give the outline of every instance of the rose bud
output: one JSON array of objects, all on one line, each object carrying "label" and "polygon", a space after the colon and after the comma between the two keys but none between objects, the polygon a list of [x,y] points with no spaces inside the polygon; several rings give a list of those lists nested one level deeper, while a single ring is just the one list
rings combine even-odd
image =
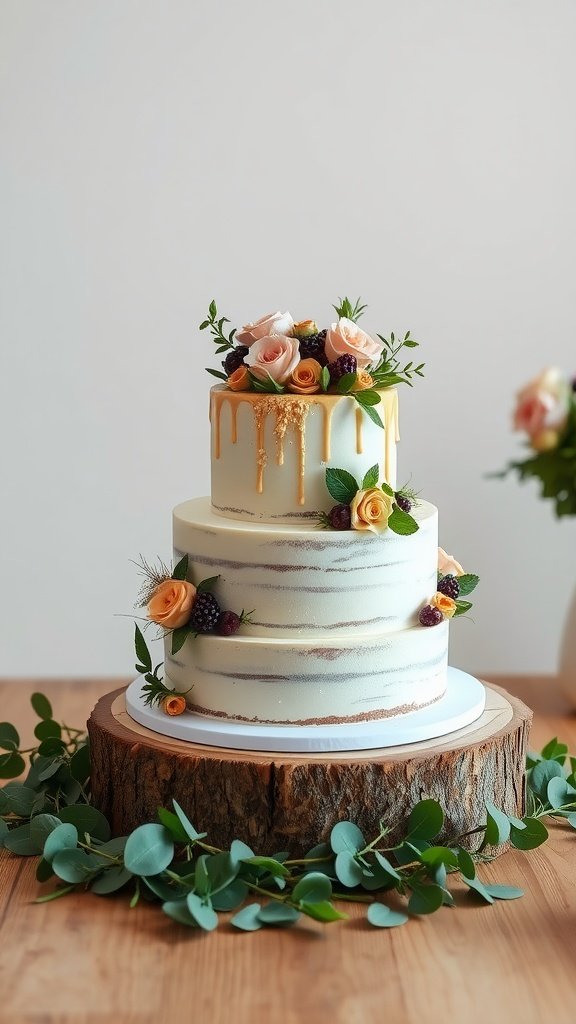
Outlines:
[{"label": "rose bud", "polygon": [[296,338],[301,339],[306,338],[318,333],[318,327],[315,321],[308,319],[310,320],[304,320],[295,324],[293,330],[293,334]]}]

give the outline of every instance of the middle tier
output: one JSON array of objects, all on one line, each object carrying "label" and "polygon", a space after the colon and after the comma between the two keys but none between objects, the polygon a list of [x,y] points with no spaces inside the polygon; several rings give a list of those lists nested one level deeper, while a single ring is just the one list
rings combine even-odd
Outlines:
[{"label": "middle tier", "polygon": [[321,530],[308,527],[227,520],[211,511],[210,498],[202,497],[179,504],[173,512],[174,560],[189,556],[189,577],[197,584],[206,577],[220,576],[214,591],[222,609],[251,612],[251,623],[241,626],[245,636],[304,637],[314,635],[348,635],[358,628],[364,635],[394,632],[416,624],[419,612],[437,588],[438,509],[422,500],[412,511],[420,530],[409,536],[399,536],[388,529],[378,536],[370,532]]}]

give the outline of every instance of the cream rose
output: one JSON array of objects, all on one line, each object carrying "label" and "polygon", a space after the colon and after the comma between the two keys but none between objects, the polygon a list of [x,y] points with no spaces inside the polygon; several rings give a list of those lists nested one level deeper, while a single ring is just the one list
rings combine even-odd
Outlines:
[{"label": "cream rose", "polygon": [[356,358],[358,369],[366,369],[375,365],[379,362],[384,346],[380,340],[375,340],[362,330],[352,321],[343,317],[336,324],[332,324],[327,333],[325,345],[325,351],[330,363],[343,355],[348,354]]},{"label": "cream rose", "polygon": [[432,606],[438,608],[446,618],[452,618],[456,612],[457,606],[455,601],[447,595],[437,592],[434,596],[431,602]]},{"label": "cream rose", "polygon": [[312,358],[308,358],[300,361],[290,376],[286,385],[288,390],[291,392],[304,395],[316,393],[320,391],[320,381],[322,368],[318,361]]},{"label": "cream rose", "polygon": [[393,504],[393,499],[378,487],[358,491],[351,504],[351,525],[354,530],[368,530],[378,534],[382,533],[388,526],[388,520],[392,512]]},{"label": "cream rose", "polygon": [[283,335],[288,336],[292,334],[294,326],[294,322],[292,317],[289,312],[279,312],[267,314],[256,321],[243,326],[242,330],[236,332],[235,338],[235,342],[250,348],[255,342],[263,338],[275,335]]},{"label": "cream rose", "polygon": [[158,585],[147,605],[148,618],[157,624],[169,630],[176,629],[186,624],[190,616],[196,594],[196,588],[189,581],[168,579]]},{"label": "cream rose", "polygon": [[464,575],[464,570],[460,563],[451,555],[448,555],[444,549],[440,547],[438,549],[438,570],[443,576],[448,574],[456,576]]},{"label": "cream rose", "polygon": [[366,370],[358,370],[355,383],[352,387],[352,392],[356,392],[373,388],[374,386],[374,382],[372,377]]},{"label": "cream rose", "polygon": [[300,361],[299,346],[299,340],[278,335],[264,337],[254,342],[250,348],[246,360],[253,375],[262,380],[266,379],[268,375],[278,384],[283,384],[291,375]]},{"label": "cream rose", "polygon": [[570,390],[568,380],[558,368],[548,368],[523,388],[518,394],[513,420],[515,429],[525,431],[531,439],[549,430],[561,431],[566,424],[569,410]]}]

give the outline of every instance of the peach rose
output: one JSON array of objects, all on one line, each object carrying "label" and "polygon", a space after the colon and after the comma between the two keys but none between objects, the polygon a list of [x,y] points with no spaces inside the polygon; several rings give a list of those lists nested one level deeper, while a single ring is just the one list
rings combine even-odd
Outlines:
[{"label": "peach rose", "polygon": [[190,616],[196,594],[196,588],[189,582],[185,580],[179,580],[167,579],[158,585],[147,605],[148,618],[152,621],[168,630],[176,629],[186,624]]},{"label": "peach rose", "polygon": [[437,592],[434,596],[431,602],[432,606],[438,608],[446,618],[452,618],[456,611],[456,602],[451,598],[441,593]]},{"label": "peach rose", "polygon": [[293,336],[299,339],[304,339],[318,333],[318,326],[314,320],[308,319],[294,324],[293,331]]},{"label": "peach rose", "polygon": [[460,563],[451,555],[448,555],[444,549],[440,547],[438,549],[438,570],[442,576],[450,574],[450,575],[459,576],[464,575],[464,570]]},{"label": "peach rose", "polygon": [[248,369],[246,365],[241,365],[229,376],[226,383],[230,389],[237,392],[250,390],[251,383]]},{"label": "peach rose", "polygon": [[320,390],[320,379],[322,371],[321,365],[314,358],[308,358],[300,361],[292,373],[286,384],[288,390],[291,392],[304,395],[316,393]]},{"label": "peach rose", "polygon": [[558,447],[560,440],[560,435],[557,430],[549,429],[544,429],[530,437],[530,441],[531,447],[536,451],[540,453],[550,451]]},{"label": "peach rose", "polygon": [[164,697],[161,703],[161,708],[167,715],[174,716],[182,714],[187,709],[186,700],[184,696],[180,694],[175,694],[173,695]]},{"label": "peach rose", "polygon": [[237,331],[235,337],[235,341],[250,348],[254,342],[266,337],[277,335],[281,335],[288,336],[292,334],[294,322],[289,312],[282,313],[278,311],[264,316],[255,322],[244,325],[241,331]]},{"label": "peach rose", "polygon": [[382,533],[388,527],[388,520],[392,512],[393,499],[378,487],[374,487],[366,490],[358,491],[351,504],[351,525],[354,530],[368,530],[378,534]]},{"label": "peach rose", "polygon": [[378,363],[384,346],[380,340],[375,340],[362,330],[352,321],[342,316],[336,324],[332,324],[326,335],[325,352],[330,362],[334,361],[339,357],[346,354],[352,355],[356,358],[358,369],[365,369]]},{"label": "peach rose", "polygon": [[374,387],[374,382],[372,376],[365,370],[358,370],[357,373],[356,380],[352,388],[352,392],[356,392],[369,389]]},{"label": "peach rose", "polygon": [[299,346],[298,340],[280,335],[273,335],[264,337],[254,342],[250,348],[246,360],[253,375],[262,380],[266,379],[268,375],[278,384],[283,384],[290,376],[300,361]]},{"label": "peach rose", "polygon": [[566,424],[569,410],[570,392],[568,380],[560,370],[555,368],[548,368],[523,388],[518,394],[513,420],[515,429],[525,431],[531,439],[547,430],[561,431]]}]

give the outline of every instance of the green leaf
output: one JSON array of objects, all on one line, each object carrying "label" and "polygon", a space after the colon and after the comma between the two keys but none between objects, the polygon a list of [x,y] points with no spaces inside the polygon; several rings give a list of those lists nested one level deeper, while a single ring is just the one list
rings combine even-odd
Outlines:
[{"label": "green leaf", "polygon": [[[375,424],[384,430],[384,425],[380,416],[374,407],[369,405],[364,405],[360,401],[359,405],[360,404],[364,411]],[[358,401],[358,395],[366,393],[364,392],[359,392],[354,394],[354,398]]]},{"label": "green leaf", "polygon": [[329,923],[341,920],[348,920],[347,915],[338,911],[331,902],[326,900],[315,902],[310,902],[302,901],[299,906],[302,912],[313,919],[325,923]]},{"label": "green leaf", "polygon": [[243,859],[243,863],[263,869],[275,877],[285,878],[290,876],[290,871],[283,864],[271,857],[259,856],[251,856],[253,857]]},{"label": "green leaf", "polygon": [[239,865],[233,861],[229,853],[225,852],[220,852],[208,858],[207,865],[207,869],[210,885],[210,891],[211,895],[219,892],[227,888],[236,878],[239,869]]},{"label": "green leaf", "polygon": [[83,784],[86,782],[90,775],[90,751],[89,744],[87,741],[77,749],[72,756],[70,762],[70,770],[72,778]]},{"label": "green leaf", "polygon": [[31,839],[30,824],[28,823],[11,830],[4,838],[3,843],[4,847],[14,854],[21,856],[28,856],[37,855],[42,852],[42,847],[40,846]]},{"label": "green leaf", "polygon": [[60,819],[51,814],[43,813],[35,816],[30,823],[30,832],[31,840],[43,850],[46,842],[51,833],[61,826]]},{"label": "green leaf", "polygon": [[121,865],[113,865],[105,870],[91,885],[91,891],[99,895],[107,895],[120,890],[133,878],[131,872]]},{"label": "green leaf", "polygon": [[388,526],[395,534],[406,536],[413,534],[418,531],[419,527],[413,516],[406,512],[395,506],[392,511],[388,520]]},{"label": "green leaf", "polygon": [[295,901],[305,901],[308,903],[318,903],[331,900],[332,892],[332,886],[329,878],[323,873],[315,871],[303,876],[296,884],[292,892],[292,899]]},{"label": "green leaf", "polygon": [[148,672],[152,672],[152,659],[143,634],[136,623],[135,626],[135,649],[138,662],[145,667]]},{"label": "green leaf", "polygon": [[512,845],[516,848],[522,850],[528,850],[535,849],[547,840],[548,836],[548,832],[545,826],[539,819],[531,817],[525,817],[523,821],[526,827],[521,831],[512,825],[510,838]]},{"label": "green leaf", "polygon": [[343,850],[337,853],[335,863],[335,871],[338,879],[345,887],[352,888],[360,884],[363,880],[363,870],[362,866],[355,858],[353,853],[348,850]]},{"label": "green leaf", "polygon": [[320,384],[322,392],[326,393],[330,384],[330,373],[327,366],[323,366],[320,377]]},{"label": "green leaf", "polygon": [[562,766],[556,760],[542,760],[534,766],[529,775],[527,780],[529,788],[539,796],[541,800],[545,801],[547,797],[548,782],[555,777],[562,777]]},{"label": "green leaf", "polygon": [[200,839],[206,838],[207,832],[198,833],[176,800],[173,799],[172,803],[175,811],[189,840],[193,843]]},{"label": "green leaf", "polygon": [[75,825],[80,834],[88,833],[92,837],[105,842],[110,838],[111,832],[109,823],[102,813],[92,806],[84,804],[78,804],[61,809],[58,814],[61,821]]},{"label": "green leaf", "polygon": [[44,720],[48,720],[52,719],[52,708],[48,699],[43,693],[36,692],[31,695],[30,699],[33,709],[38,717]]},{"label": "green leaf", "polygon": [[4,819],[0,817],[0,849],[4,847],[4,841],[5,837],[9,834],[9,829],[8,825]]},{"label": "green leaf", "polygon": [[504,885],[486,885],[485,887],[490,896],[496,899],[505,900],[511,900],[519,898],[524,895],[524,891],[518,888]]},{"label": "green leaf", "polygon": [[552,808],[557,809],[564,805],[574,803],[576,795],[576,789],[567,783],[566,779],[559,777],[553,777],[549,782],[547,788],[547,798]]},{"label": "green leaf", "polygon": [[356,382],[357,378],[357,372],[352,372],[350,373],[345,373],[338,381],[336,387],[336,392],[341,395],[348,394],[351,390]]},{"label": "green leaf", "polygon": [[474,862],[469,852],[460,847],[459,846],[457,853],[459,869],[463,875],[470,879],[474,878],[476,873]]},{"label": "green leaf", "polygon": [[177,563],[172,572],[172,580],[186,580],[188,569],[189,557],[186,553]]},{"label": "green leaf", "polygon": [[484,884],[477,877],[469,878],[463,875],[463,880],[470,890],[474,892],[482,898],[486,903],[493,903],[494,899]]},{"label": "green leaf", "polygon": [[166,869],[174,857],[174,844],[168,831],[161,824],[149,823],[137,828],[128,838],[124,852],[124,863],[126,868],[134,874],[140,876],[156,875]]},{"label": "green leaf", "polygon": [[220,575],[215,576],[211,577],[204,580],[199,583],[197,589],[197,593],[211,592],[219,579]]},{"label": "green leaf", "polygon": [[568,751],[567,745],[559,743],[557,737],[555,737],[547,743],[542,749],[541,754],[542,759],[547,760],[551,759],[564,758]]},{"label": "green leaf", "polygon": [[412,842],[404,841],[400,848],[395,850],[395,858],[399,865],[402,866],[411,863],[416,859],[419,859],[421,852],[432,845],[425,840],[416,839]]},{"label": "green leaf", "polygon": [[49,833],[44,843],[43,856],[46,861],[51,864],[53,859],[57,852],[66,849],[76,849],[78,840],[78,832],[75,826],[69,823],[61,823]]},{"label": "green leaf", "polygon": [[441,887],[435,884],[430,884],[414,887],[408,902],[408,909],[411,914],[424,915],[432,913],[438,910],[443,905],[443,891]]},{"label": "green leaf", "polygon": [[63,740],[55,736],[51,736],[41,741],[38,747],[38,752],[42,755],[50,758],[59,757],[66,752],[67,746]]},{"label": "green leaf", "polygon": [[233,863],[238,864],[242,861],[254,857],[254,853],[252,849],[240,840],[235,839],[232,842],[230,849],[230,855]]},{"label": "green leaf", "polygon": [[228,379],[227,375],[223,372],[210,368],[206,367],[205,370],[210,374],[216,378],[223,381],[227,381]]},{"label": "green leaf", "polygon": [[33,901],[37,904],[40,904],[49,902],[66,895],[75,889],[75,885],[66,885],[68,886],[60,887],[45,895],[38,897]]},{"label": "green leaf", "polygon": [[374,390],[368,389],[354,393],[354,397],[358,404],[364,408],[373,407],[381,403],[381,396],[379,392]]},{"label": "green leaf", "polygon": [[340,469],[328,468],[326,471],[326,486],[331,496],[339,503],[346,504],[350,504],[359,489],[357,482],[351,474],[345,470]]},{"label": "green leaf", "polygon": [[175,842],[180,842],[189,843],[189,838],[180,821],[177,815],[163,807],[159,807],[157,813],[160,823],[169,831],[172,838]]},{"label": "green leaf", "polygon": [[261,907],[260,903],[253,903],[244,907],[230,919],[230,924],[239,929],[245,931],[254,931],[258,930],[262,927],[262,923],[259,918]]},{"label": "green leaf", "polygon": [[91,854],[85,853],[81,848],[59,850],[52,859],[52,867],[55,874],[65,882],[77,884],[85,881],[101,867],[101,863]]},{"label": "green leaf", "polygon": [[364,490],[376,487],[378,486],[378,481],[380,473],[378,462],[368,470],[364,476],[362,483],[362,489]]},{"label": "green leaf", "polygon": [[508,817],[492,803],[487,801],[485,806],[487,810],[487,819],[485,837],[485,842],[495,846],[507,842],[510,836],[510,831],[511,825]]},{"label": "green leaf", "polygon": [[196,920],[191,914],[187,904],[186,898],[166,901],[162,905],[162,910],[173,920],[186,926],[195,928],[198,927]]},{"label": "green leaf", "polygon": [[460,599],[456,599],[456,609],[454,613],[454,617],[466,614],[472,607],[472,602],[464,601]]},{"label": "green leaf", "polygon": [[367,919],[369,923],[375,927],[389,928],[399,926],[405,924],[409,919],[407,915],[392,910],[384,904],[378,902],[374,902],[368,907]]},{"label": "green leaf", "polygon": [[202,901],[197,894],[190,892],[187,897],[187,905],[191,915],[194,919],[199,927],[206,931],[212,931],[218,926],[218,916],[211,906]]},{"label": "green leaf", "polygon": [[209,317],[212,321],[216,319],[217,315],[217,308],[215,300],[211,300],[209,307]]},{"label": "green leaf", "polygon": [[34,734],[37,739],[42,741],[49,738],[61,738],[61,726],[56,722],[49,719],[44,719],[37,724],[34,730]]},{"label": "green leaf", "polygon": [[422,839],[429,840],[434,838],[441,831],[444,820],[444,815],[440,804],[435,799],[424,799],[415,805],[410,813],[408,823],[408,834],[411,839]]},{"label": "green leaf", "polygon": [[378,851],[375,851],[375,857],[376,861],[380,867],[393,881],[401,881],[401,876],[386,857]]},{"label": "green leaf", "polygon": [[576,829],[576,812],[571,812],[571,813],[567,815],[566,819],[565,819],[571,827]]},{"label": "green leaf", "polygon": [[9,811],[21,817],[30,817],[37,795],[36,791],[19,782],[9,782],[2,788],[2,794],[7,804]]},{"label": "green leaf", "polygon": [[0,759],[0,779],[13,779],[22,775],[26,767],[24,760],[18,753],[13,752]]},{"label": "green leaf", "polygon": [[54,876],[51,864],[42,857],[38,862],[36,869],[35,875],[37,882],[44,883]]},{"label": "green leaf", "polygon": [[270,902],[261,908],[258,914],[258,919],[264,924],[279,926],[289,926],[295,923],[298,919],[300,915],[299,911],[295,908],[281,902]]},{"label": "green leaf", "polygon": [[210,882],[208,874],[207,865],[208,855],[202,854],[196,862],[195,871],[195,886],[196,890],[201,896],[205,896],[209,893],[210,887]]},{"label": "green leaf", "polygon": [[464,574],[457,577],[461,596],[466,596],[473,592],[479,582],[479,576],[474,574]]},{"label": "green leaf", "polygon": [[245,882],[237,878],[223,889],[216,893],[212,892],[211,897],[212,904],[215,910],[225,912],[234,910],[243,903],[248,894],[248,888]]},{"label": "green leaf", "polygon": [[411,339],[405,339],[403,343],[404,348],[405,347],[412,348],[418,347],[419,343]]},{"label": "green leaf", "polygon": [[192,635],[192,629],[187,625],[183,626],[173,630],[171,638],[171,653],[173,657],[180,651],[189,635]]},{"label": "green leaf", "polygon": [[12,724],[7,722],[2,722],[0,725],[0,748],[9,751],[17,751],[20,744],[20,738],[18,732]]},{"label": "green leaf", "polygon": [[455,852],[447,847],[437,846],[432,846],[418,854],[421,862],[431,867],[436,867],[440,865],[452,868],[458,868],[458,858]]},{"label": "green leaf", "polygon": [[199,330],[205,330],[210,324],[210,320],[204,320],[199,326]]},{"label": "green leaf", "polygon": [[330,837],[330,844],[333,852],[337,854],[344,851],[354,854],[366,846],[366,842],[364,837],[357,825],[349,821],[340,821],[332,829]]}]

